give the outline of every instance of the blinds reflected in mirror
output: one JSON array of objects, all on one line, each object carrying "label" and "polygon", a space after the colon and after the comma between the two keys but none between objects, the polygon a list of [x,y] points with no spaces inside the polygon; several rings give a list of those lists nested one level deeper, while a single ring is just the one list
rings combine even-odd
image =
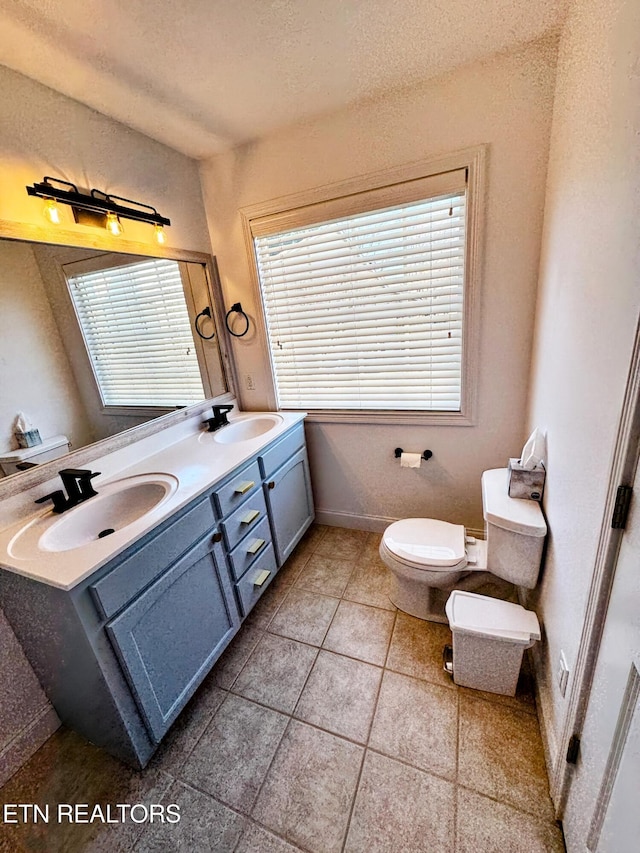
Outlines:
[{"label": "blinds reflected in mirror", "polygon": [[103,267],[73,274],[74,264],[66,265],[65,271],[71,296],[104,405],[120,407],[149,407],[172,408],[197,402],[205,396],[187,309],[178,261],[154,259],[104,268],[104,260],[99,259]]}]

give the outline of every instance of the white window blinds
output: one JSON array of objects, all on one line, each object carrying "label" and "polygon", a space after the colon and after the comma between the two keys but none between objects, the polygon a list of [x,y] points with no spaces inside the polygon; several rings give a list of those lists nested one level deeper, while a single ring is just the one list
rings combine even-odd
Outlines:
[{"label": "white window blinds", "polygon": [[465,189],[455,192],[287,230],[253,237],[267,324],[279,406],[286,409],[461,411],[465,236]]},{"label": "white window blinds", "polygon": [[178,263],[170,260],[150,259],[142,262],[74,274],[69,272],[75,265],[65,267],[69,288],[104,405],[122,407],[156,407],[167,408],[194,403],[205,397]]}]

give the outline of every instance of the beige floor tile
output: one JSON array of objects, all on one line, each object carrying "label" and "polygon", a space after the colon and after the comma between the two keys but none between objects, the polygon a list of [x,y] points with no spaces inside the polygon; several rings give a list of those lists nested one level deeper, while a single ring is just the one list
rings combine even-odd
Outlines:
[{"label": "beige floor tile", "polygon": [[172,780],[170,776],[154,767],[138,773],[71,731],[61,727],[2,788],[0,802],[16,804],[37,804],[43,809],[49,805],[51,820],[47,823],[41,821],[2,825],[0,832],[0,850],[9,852],[68,853],[75,850],[85,853],[123,853],[129,851],[143,830],[144,826],[130,821],[119,824],[57,822],[56,816],[59,803],[100,805],[160,803]]},{"label": "beige floor tile", "polygon": [[294,716],[302,720],[332,732],[362,743],[367,741],[383,670],[369,664],[321,650],[319,654],[307,683],[297,705]]},{"label": "beige floor tile", "polygon": [[458,776],[461,783],[474,790],[543,818],[553,819],[553,811],[548,792],[548,783],[541,739],[536,716],[495,703],[473,698],[465,694],[460,694],[460,731]]},{"label": "beige floor tile", "polygon": [[135,853],[195,853],[227,853],[235,849],[247,819],[202,793],[195,790],[177,781],[168,793],[166,802],[178,805],[180,809],[180,819],[178,823],[156,822],[147,825],[134,849]]},{"label": "beige floor tile", "polygon": [[451,677],[443,669],[443,649],[446,644],[451,644],[451,633],[447,625],[421,620],[399,611],[397,616],[386,666],[391,670],[453,688],[455,686]]},{"label": "beige floor tile", "polygon": [[454,690],[388,671],[384,675],[368,746],[389,756],[403,760],[417,768],[436,773],[449,779],[454,779],[456,770],[457,722],[457,694]]},{"label": "beige floor tile", "polygon": [[261,826],[252,823],[246,829],[239,844],[234,853],[296,853],[301,849],[294,846],[269,832]]},{"label": "beige floor tile", "polygon": [[197,788],[211,794],[223,802],[246,813],[251,808],[287,725],[288,718],[279,713],[263,707],[238,696],[229,695],[216,714],[197,746],[179,772],[180,779]]},{"label": "beige floor tile", "polygon": [[[452,783],[374,753],[367,752],[345,847],[345,853],[452,853],[454,836],[455,790]],[[481,847],[474,853],[487,853]]]},{"label": "beige floor tile", "polygon": [[255,701],[286,713],[292,712],[301,693],[318,653],[317,648],[287,638],[272,634],[265,634],[252,653],[233,685],[233,692]]},{"label": "beige floor tile", "polygon": [[368,535],[366,531],[329,527],[315,549],[315,554],[321,554],[334,559],[355,561],[360,557],[366,546]]},{"label": "beige floor tile", "polygon": [[330,528],[326,525],[313,523],[307,530],[299,544],[299,545],[306,549],[313,551],[315,550]]},{"label": "beige floor tile", "polygon": [[496,802],[474,792],[458,788],[457,813],[456,853],[529,853],[564,853],[565,847],[560,829],[555,822],[540,820],[504,804]]},{"label": "beige floor tile", "polygon": [[361,765],[363,749],[349,742],[296,721],[292,721],[283,739],[253,812],[255,818],[289,840],[314,853],[339,853],[344,838]]},{"label": "beige floor tile", "polygon": [[225,689],[229,689],[262,635],[262,630],[249,624],[244,624],[215,665],[210,676],[217,685]]},{"label": "beige floor tile", "polygon": [[274,616],[286,597],[290,588],[290,584],[279,585],[276,578],[260,598],[247,617],[245,621],[245,625],[263,630],[266,630]]},{"label": "beige floor tile", "polygon": [[294,588],[288,594],[269,626],[269,631],[317,646],[321,645],[337,608],[339,603],[338,599]]},{"label": "beige floor tile", "polygon": [[278,572],[276,577],[273,582],[272,586],[291,586],[295,581],[306,564],[313,554],[313,548],[309,545],[305,545],[304,539],[295,549]]},{"label": "beige floor tile", "polygon": [[308,561],[296,579],[294,586],[336,597],[341,597],[353,572],[354,562],[350,560],[346,561],[334,559],[320,554],[312,554]]},{"label": "beige floor tile", "polygon": [[175,773],[182,765],[207,727],[213,716],[226,696],[227,692],[213,684],[213,680],[210,675],[201,686],[185,708],[161,743],[151,762],[150,766],[156,766],[170,773]]},{"label": "beige floor tile", "polygon": [[378,557],[365,558],[359,560],[344,593],[344,598],[363,604],[374,606],[389,610],[395,611],[397,607],[389,600],[389,593],[391,586],[391,573]]},{"label": "beige floor tile", "polygon": [[392,632],[395,616],[392,612],[342,600],[322,646],[335,652],[357,658],[376,665],[384,665]]}]

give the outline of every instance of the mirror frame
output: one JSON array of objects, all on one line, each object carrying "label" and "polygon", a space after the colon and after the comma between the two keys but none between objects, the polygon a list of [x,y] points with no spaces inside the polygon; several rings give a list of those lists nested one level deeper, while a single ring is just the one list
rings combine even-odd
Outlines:
[{"label": "mirror frame", "polygon": [[[205,411],[216,401],[227,401],[237,397],[237,381],[231,356],[231,345],[224,321],[222,290],[215,256],[200,252],[130,241],[104,233],[89,232],[86,236],[80,232],[54,227],[45,227],[0,219],[0,239],[90,249],[204,264],[210,294],[224,377],[228,390],[214,399],[206,400],[161,416],[70,452],[63,457],[70,467],[80,467],[94,460]],[[61,459],[55,459],[14,475],[0,479],[0,501],[14,496],[55,477],[61,465]]]}]

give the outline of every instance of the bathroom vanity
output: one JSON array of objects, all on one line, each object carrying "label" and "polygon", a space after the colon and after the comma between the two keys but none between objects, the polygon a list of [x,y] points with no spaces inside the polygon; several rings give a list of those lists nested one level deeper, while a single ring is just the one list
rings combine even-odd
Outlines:
[{"label": "bathroom vanity", "polygon": [[[56,518],[50,511],[0,533],[0,562],[9,571],[0,571],[0,602],[46,692],[63,723],[131,765],[142,768],[193,693],[214,664],[313,520],[313,507],[302,415],[265,415],[239,417],[217,433],[194,432],[123,471],[103,486],[95,480],[98,496]],[[102,524],[116,528],[113,534],[98,538],[94,531]],[[266,431],[255,435],[258,416]],[[116,518],[122,524],[104,522]]]}]

